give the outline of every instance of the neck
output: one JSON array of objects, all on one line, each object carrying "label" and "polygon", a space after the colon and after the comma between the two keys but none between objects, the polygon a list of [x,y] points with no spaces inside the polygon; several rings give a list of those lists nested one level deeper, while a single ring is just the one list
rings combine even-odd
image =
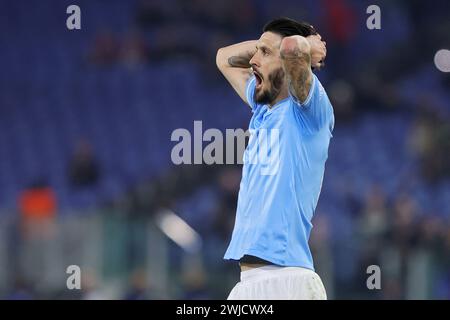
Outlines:
[{"label": "neck", "polygon": [[276,99],[269,104],[269,109],[271,108],[278,103],[283,100],[287,98],[288,96],[288,92],[287,88],[283,88],[280,92]]}]

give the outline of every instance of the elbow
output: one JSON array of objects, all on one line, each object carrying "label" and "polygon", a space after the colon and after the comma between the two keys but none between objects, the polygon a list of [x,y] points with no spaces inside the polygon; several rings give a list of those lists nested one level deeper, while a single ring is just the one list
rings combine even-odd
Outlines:
[{"label": "elbow", "polygon": [[311,49],[310,45],[308,41],[305,37],[299,36],[289,36],[291,37],[286,37],[282,40],[280,48],[280,55],[282,58],[297,57],[303,54],[310,54]]},{"label": "elbow", "polygon": [[216,54],[216,64],[219,70],[222,70],[225,64],[224,49],[225,48],[219,48]]}]

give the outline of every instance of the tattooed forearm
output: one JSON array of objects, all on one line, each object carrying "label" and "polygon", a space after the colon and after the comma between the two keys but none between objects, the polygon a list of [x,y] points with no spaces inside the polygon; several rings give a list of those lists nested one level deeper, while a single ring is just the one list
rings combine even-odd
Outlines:
[{"label": "tattooed forearm", "polygon": [[311,57],[309,51],[305,47],[305,50],[301,50],[301,48],[296,45],[285,50],[281,50],[280,54],[289,85],[290,91],[302,102],[306,101],[312,82],[311,69]]},{"label": "tattooed forearm", "polygon": [[250,61],[256,51],[256,40],[249,40],[218,49],[216,57],[216,61],[217,67],[241,98],[248,104],[246,93],[246,87],[248,79],[251,77],[251,70]]},{"label": "tattooed forearm", "polygon": [[247,56],[232,56],[228,58],[228,63],[231,67],[246,68],[250,68],[251,66],[249,62],[251,58],[251,56],[249,55]]},{"label": "tattooed forearm", "polygon": [[256,51],[256,40],[250,40],[239,43],[225,47],[219,49],[217,53],[216,60],[219,69],[224,70],[224,68],[235,68],[239,69],[244,68],[250,68],[250,61]]}]

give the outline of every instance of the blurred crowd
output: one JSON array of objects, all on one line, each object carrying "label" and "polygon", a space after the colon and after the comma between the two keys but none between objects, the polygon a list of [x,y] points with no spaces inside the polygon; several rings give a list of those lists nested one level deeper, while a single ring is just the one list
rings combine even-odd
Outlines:
[{"label": "blurred crowd", "polygon": [[[141,66],[145,64],[173,63],[180,60],[198,64],[207,80],[215,79],[219,85],[222,77],[215,70],[215,55],[219,47],[258,37],[264,24],[276,16],[287,16],[301,20],[311,20],[327,42],[330,53],[321,80],[329,83],[328,90],[333,99],[336,111],[342,121],[364,110],[376,108],[387,110],[405,108],[405,104],[416,104],[422,97],[414,100],[401,94],[403,80],[408,77],[423,76],[420,71],[433,57],[437,48],[444,47],[449,40],[448,30],[450,26],[447,10],[433,10],[440,5],[447,7],[446,0],[440,0],[435,5],[418,1],[381,1],[379,5],[383,8],[382,31],[367,32],[364,28],[367,15],[360,14],[367,8],[367,3],[347,0],[322,0],[318,2],[307,1],[300,7],[293,1],[284,1],[281,5],[271,1],[237,0],[223,2],[200,0],[187,2],[179,0],[170,1],[140,0],[136,5],[132,27],[123,36],[105,28],[98,32],[87,55],[89,61],[99,65],[123,64],[131,66]],[[448,86],[448,78],[441,78],[436,92]],[[445,108],[442,101],[433,101],[434,106],[439,110]],[[429,103],[421,106],[428,108]]]},{"label": "blurred crowd", "polygon": [[[408,142],[413,155],[418,156],[419,174],[431,188],[449,178],[450,126],[448,101],[425,100],[426,96],[410,96],[402,94],[403,78],[419,76],[423,67],[429,63],[435,51],[450,35],[444,31],[450,27],[447,13],[442,12],[424,15],[428,5],[418,1],[406,2],[383,2],[383,19],[384,26],[392,27],[392,31],[381,40],[377,37],[363,36],[355,28],[362,18],[357,14],[358,6],[349,1],[321,1],[323,14],[318,17],[316,29],[323,31],[331,52],[340,52],[330,59],[324,75],[339,123],[356,121],[359,114],[370,111],[387,113],[400,110],[413,115],[414,123]],[[415,299],[437,298],[450,299],[450,228],[448,212],[432,212],[419,206],[408,191],[388,195],[375,182],[363,200],[349,196],[347,200],[350,210],[345,213],[350,222],[350,236],[341,245],[352,249],[348,254],[354,256],[351,264],[332,254],[334,247],[332,237],[338,237],[327,214],[319,211],[311,241],[319,273],[323,276],[331,297],[342,298]],[[261,26],[270,18],[270,6],[259,6],[252,1],[230,1],[219,4],[207,1],[195,1],[187,6],[180,2],[176,10],[162,1],[141,1],[137,16],[138,25],[142,31],[152,30],[154,37],[145,62],[155,62],[187,55],[209,66],[218,47],[259,35]],[[152,212],[158,207],[178,208],[179,199],[190,198],[197,202],[212,202],[204,214],[196,219],[210,224],[192,222],[207,242],[220,243],[223,249],[229,239],[233,224],[240,178],[240,167],[176,167],[147,188],[154,191],[151,204],[144,195],[140,197],[136,192],[133,197],[135,206],[146,204],[150,208],[137,210]],[[366,286],[366,268],[370,265],[379,265],[383,271],[383,290],[370,292]],[[439,92],[448,88],[448,77],[443,76],[434,91]],[[348,275],[339,274],[336,263],[350,266]],[[382,48],[372,49],[376,41],[384,43]],[[205,188],[212,190],[213,195],[201,192]]]},{"label": "blurred crowd", "polygon": [[[357,123],[364,113],[385,114],[399,113],[412,121],[406,141],[416,166],[402,190],[392,195],[376,182],[366,182],[371,186],[363,197],[354,196],[351,189],[343,200],[348,210],[338,212],[341,224],[335,224],[335,215],[319,204],[327,198],[320,198],[310,242],[317,271],[323,279],[329,298],[406,299],[450,299],[450,212],[448,208],[423,208],[408,187],[410,181],[419,179],[430,193],[448,183],[450,176],[450,83],[448,75],[435,72],[432,64],[434,52],[450,43],[450,19],[447,1],[381,1],[383,32],[364,30],[366,1],[334,0],[281,2],[276,1],[238,0],[224,1],[140,0],[135,3],[128,31],[120,33],[107,28],[98,29],[85,54],[89,68],[113,68],[119,66],[132,69],[170,65],[177,62],[196,65],[201,71],[205,86],[225,87],[225,82],[215,68],[215,54],[219,47],[259,36],[262,26],[275,15],[311,20],[327,42],[329,54],[325,68],[319,75],[333,103],[338,128]],[[20,270],[8,283],[9,292],[0,292],[1,298],[20,299],[48,297],[92,299],[103,298],[138,299],[176,298],[195,299],[224,298],[239,277],[238,265],[222,260],[233,226],[241,173],[240,165],[173,165],[149,179],[144,178],[127,187],[127,192],[96,208],[96,219],[63,228],[57,219],[58,198],[45,176],[34,181],[18,195],[17,208],[20,216],[8,232],[8,252],[12,252],[7,262],[0,262],[14,270]],[[99,258],[91,246],[98,241],[107,262],[104,270],[86,271],[81,292],[68,293],[61,288],[48,292],[34,282],[33,268],[27,266],[34,263],[44,267],[55,259],[55,242],[66,239],[69,252],[75,251],[76,241],[70,242],[71,234],[87,232],[92,221],[96,222],[83,247],[89,259]],[[65,180],[72,190],[86,190],[101,183],[106,175],[95,149],[88,139],[80,139],[67,163]],[[147,224],[154,225],[160,209],[171,209],[191,225],[202,238],[202,254],[187,253],[164,238],[148,239]],[[382,271],[382,290],[368,290],[366,268],[371,265],[379,265]],[[162,249],[161,256],[167,259],[163,275],[147,271],[147,264],[155,263],[149,248]],[[104,291],[108,273],[121,274],[125,281],[115,295]],[[42,255],[38,248],[48,248]]]}]

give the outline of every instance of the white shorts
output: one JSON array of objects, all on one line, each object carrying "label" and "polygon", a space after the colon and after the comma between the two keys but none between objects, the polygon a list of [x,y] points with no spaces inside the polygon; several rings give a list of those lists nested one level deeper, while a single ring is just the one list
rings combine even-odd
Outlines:
[{"label": "white shorts", "polygon": [[327,300],[326,292],[320,277],[313,271],[308,269],[297,267],[283,267],[270,265],[241,272],[241,280],[232,290],[228,297],[228,300]]}]

